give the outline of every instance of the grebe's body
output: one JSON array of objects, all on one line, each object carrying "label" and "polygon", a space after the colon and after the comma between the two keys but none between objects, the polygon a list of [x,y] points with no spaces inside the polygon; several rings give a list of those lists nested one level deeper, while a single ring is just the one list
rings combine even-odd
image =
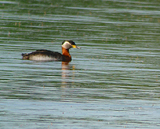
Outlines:
[{"label": "grebe's body", "polygon": [[77,47],[75,43],[71,40],[66,40],[62,42],[62,55],[61,53],[48,50],[42,49],[34,51],[34,52],[22,54],[22,59],[28,60],[43,61],[59,61],[70,62],[72,59],[70,54],[69,51],[70,48],[80,48],[78,47]]}]

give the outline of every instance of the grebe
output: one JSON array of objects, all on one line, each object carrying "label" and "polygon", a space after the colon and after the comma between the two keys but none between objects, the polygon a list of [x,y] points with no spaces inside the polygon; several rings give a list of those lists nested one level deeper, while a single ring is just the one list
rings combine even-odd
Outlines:
[{"label": "grebe", "polygon": [[70,62],[72,59],[70,54],[69,51],[70,48],[76,48],[80,49],[80,47],[76,47],[78,46],[71,40],[66,40],[62,42],[62,55],[61,53],[48,50],[43,49],[37,50],[33,52],[29,53],[25,53],[23,54],[22,52],[22,59],[27,60],[42,61],[59,61]]}]

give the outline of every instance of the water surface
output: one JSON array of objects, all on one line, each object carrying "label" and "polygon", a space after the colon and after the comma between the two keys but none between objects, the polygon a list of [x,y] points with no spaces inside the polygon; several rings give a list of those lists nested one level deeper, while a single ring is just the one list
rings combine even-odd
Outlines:
[{"label": "water surface", "polygon": [[[138,128],[142,129],[151,128],[158,129],[160,125],[160,114],[159,116],[160,107],[159,100],[160,96],[159,92],[160,80],[160,45],[159,41],[160,19],[160,7],[158,1],[144,0],[137,1],[135,0],[130,1],[126,0],[122,1],[115,0],[92,1],[88,0],[83,2],[78,0],[76,2],[60,0],[54,2],[50,0],[44,1],[40,0],[36,1],[1,1],[0,16],[0,40],[1,44],[0,51],[0,107],[0,125],[2,129],[15,128],[29,128],[33,129],[38,128],[55,128],[59,129],[66,128],[66,129],[73,128],[79,129],[86,128],[93,129],[102,128]],[[61,52],[61,42],[66,39],[72,39],[75,43],[83,49],[71,49],[70,52],[73,60],[68,65],[61,62],[39,62],[24,60],[21,59],[21,53],[30,52],[39,49],[47,49]]]}]

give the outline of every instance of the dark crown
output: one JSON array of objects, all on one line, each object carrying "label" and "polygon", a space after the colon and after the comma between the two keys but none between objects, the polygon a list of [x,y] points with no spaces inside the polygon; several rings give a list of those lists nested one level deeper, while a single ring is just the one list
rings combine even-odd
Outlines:
[{"label": "dark crown", "polygon": [[76,45],[74,41],[70,40],[64,40],[62,43],[62,45],[67,41],[72,45]]}]

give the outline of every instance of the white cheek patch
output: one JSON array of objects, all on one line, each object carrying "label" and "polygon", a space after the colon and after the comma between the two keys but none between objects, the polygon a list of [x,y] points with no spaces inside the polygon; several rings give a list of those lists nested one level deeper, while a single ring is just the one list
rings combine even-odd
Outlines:
[{"label": "white cheek patch", "polygon": [[61,46],[66,49],[67,49],[71,48],[71,44],[67,41],[65,41],[65,43]]}]

